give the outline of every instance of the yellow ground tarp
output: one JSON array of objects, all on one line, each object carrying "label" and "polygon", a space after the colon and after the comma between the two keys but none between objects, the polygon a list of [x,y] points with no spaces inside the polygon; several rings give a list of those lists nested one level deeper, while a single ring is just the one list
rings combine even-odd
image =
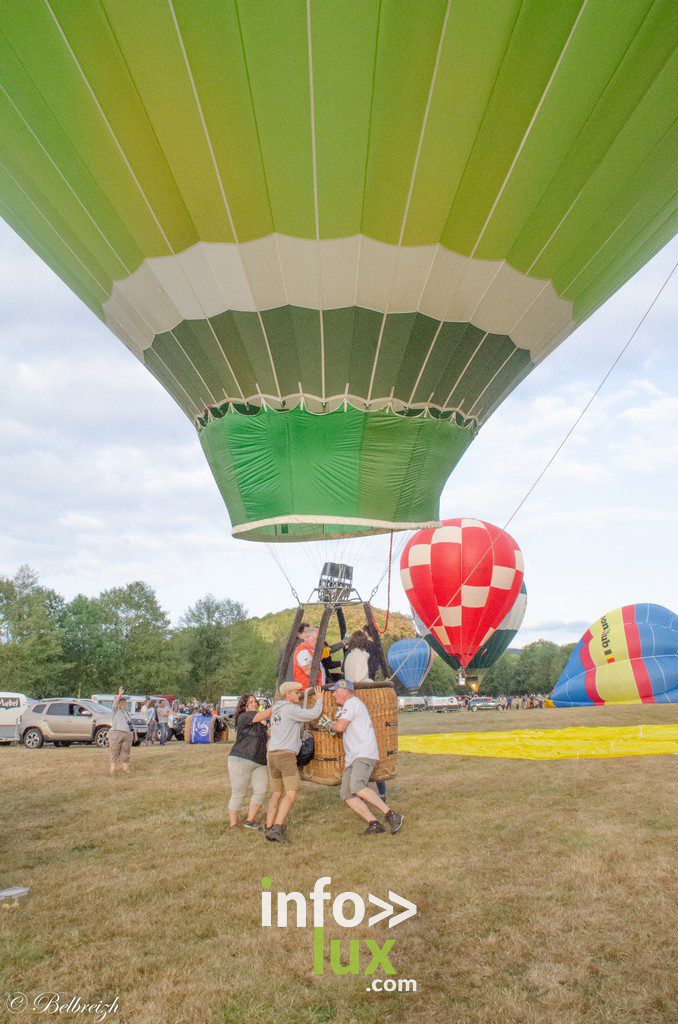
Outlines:
[{"label": "yellow ground tarp", "polygon": [[548,730],[526,729],[507,731],[406,735],[399,737],[399,751],[404,752],[520,759],[556,760],[574,758],[608,758],[628,756],[642,756],[678,753],[678,725],[641,725],[628,727],[574,727]]}]

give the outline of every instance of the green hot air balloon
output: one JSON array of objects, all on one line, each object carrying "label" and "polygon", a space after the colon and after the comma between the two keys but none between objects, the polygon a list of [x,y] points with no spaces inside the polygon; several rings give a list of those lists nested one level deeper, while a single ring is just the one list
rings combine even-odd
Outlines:
[{"label": "green hot air balloon", "polygon": [[481,425],[511,388],[672,237],[675,225],[676,93],[676,20],[673,0],[485,0],[3,0],[0,21],[0,213],[145,365],[193,421],[238,537],[259,540],[298,540],[431,526],[438,520],[440,489]]}]

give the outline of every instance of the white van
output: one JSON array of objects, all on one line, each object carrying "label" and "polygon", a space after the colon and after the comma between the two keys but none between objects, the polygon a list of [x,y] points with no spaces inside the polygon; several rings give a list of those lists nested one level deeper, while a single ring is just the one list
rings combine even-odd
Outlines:
[{"label": "white van", "polygon": [[457,711],[461,710],[462,705],[460,700],[455,695],[447,695],[443,696],[430,696],[426,698],[428,709],[439,713],[446,713],[452,711]]},{"label": "white van", "polygon": [[[122,694],[125,698],[128,713],[133,717],[141,715],[141,708],[149,698],[141,695],[134,695]],[[117,694],[98,694],[91,697],[92,700],[112,710],[114,700]],[[166,706],[167,710],[171,711],[169,702],[166,698],[158,697],[151,697],[156,706]]]},{"label": "white van", "polygon": [[19,737],[17,726],[19,719],[29,706],[36,701],[20,693],[0,691],[0,743],[5,743],[18,741]]},{"label": "white van", "polygon": [[228,718],[232,718],[234,716],[238,701],[240,699],[238,695],[223,695],[220,697],[219,708],[219,716]]},{"label": "white van", "polygon": [[398,710],[402,712],[425,711],[427,706],[426,704],[426,700],[423,696],[411,695],[398,697]]}]

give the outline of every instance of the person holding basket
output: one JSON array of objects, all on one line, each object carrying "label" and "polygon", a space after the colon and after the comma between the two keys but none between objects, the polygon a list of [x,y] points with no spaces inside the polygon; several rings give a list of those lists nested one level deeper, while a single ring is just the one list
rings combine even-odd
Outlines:
[{"label": "person holding basket", "polygon": [[267,758],[270,782],[272,791],[267,811],[265,838],[270,841],[282,841],[285,837],[285,824],[287,816],[296,799],[300,780],[297,758],[302,745],[302,726],[319,718],[322,712],[322,695],[319,688],[309,686],[308,697],[309,707],[302,707],[303,686],[298,682],[284,682],[279,689],[280,699],[273,704],[270,717],[270,734]]}]

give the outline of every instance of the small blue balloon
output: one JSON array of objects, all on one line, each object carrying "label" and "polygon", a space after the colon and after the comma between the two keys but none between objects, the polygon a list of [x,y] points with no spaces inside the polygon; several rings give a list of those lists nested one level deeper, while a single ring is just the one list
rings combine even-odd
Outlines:
[{"label": "small blue balloon", "polygon": [[388,651],[387,658],[391,670],[408,690],[414,691],[418,689],[428,674],[434,657],[433,652],[424,639],[418,637],[399,640],[392,644]]}]

